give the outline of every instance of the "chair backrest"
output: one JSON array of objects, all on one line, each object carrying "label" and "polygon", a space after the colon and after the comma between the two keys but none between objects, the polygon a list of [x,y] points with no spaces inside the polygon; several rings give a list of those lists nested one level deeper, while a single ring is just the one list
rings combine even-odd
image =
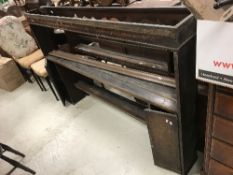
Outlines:
[{"label": "chair backrest", "polygon": [[34,51],[38,48],[34,39],[27,33],[26,32],[22,24],[16,17],[12,16],[6,16],[0,19],[0,46],[3,50],[14,58],[17,59],[28,55]]}]

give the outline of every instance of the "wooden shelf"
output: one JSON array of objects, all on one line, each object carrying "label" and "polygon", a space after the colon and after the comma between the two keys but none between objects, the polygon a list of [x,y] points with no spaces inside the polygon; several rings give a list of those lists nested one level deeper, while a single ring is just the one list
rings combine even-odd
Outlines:
[{"label": "wooden shelf", "polygon": [[49,55],[65,59],[71,61],[94,67],[101,69],[106,70],[135,78],[151,82],[156,83],[174,88],[176,87],[176,83],[174,78],[161,75],[153,73],[143,72],[145,71],[140,71],[128,68],[121,67],[120,65],[110,64],[102,63],[102,62],[91,59],[87,56],[77,54],[73,54],[57,50],[58,51],[53,51],[49,53]]},{"label": "wooden shelf", "polygon": [[84,44],[80,44],[75,47],[75,49],[78,53],[83,54],[97,58],[104,59],[104,60],[116,63],[123,64],[129,67],[135,68],[139,70],[142,70],[150,72],[162,72],[167,74],[171,73],[172,67],[170,55],[167,53],[159,57],[164,57],[162,58],[157,58],[151,59],[135,56],[127,55],[122,53],[116,52],[98,47],[86,45]]},{"label": "wooden shelf", "polygon": [[173,88],[138,79],[116,73],[109,71],[90,66],[56,57],[48,56],[48,60],[52,57],[52,61],[56,61],[56,63],[66,67],[78,73],[87,77],[98,81],[102,83],[110,86],[126,93],[135,97],[164,110],[173,113],[177,113],[177,101],[175,89]]},{"label": "wooden shelf", "polygon": [[128,113],[134,116],[143,120],[145,120],[146,115],[142,107],[136,103],[109,91],[104,89],[105,88],[101,88],[94,85],[89,84],[83,81],[78,81],[74,86],[80,90],[84,91],[85,93],[93,95],[102,99],[109,103],[110,103],[118,107]]}]

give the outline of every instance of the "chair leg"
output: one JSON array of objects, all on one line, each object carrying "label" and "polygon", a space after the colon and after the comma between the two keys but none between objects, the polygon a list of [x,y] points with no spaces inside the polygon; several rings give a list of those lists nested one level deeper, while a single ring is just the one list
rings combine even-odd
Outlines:
[{"label": "chair leg", "polygon": [[41,90],[42,91],[44,91],[44,89],[37,76],[38,75],[34,75],[36,74],[32,71],[30,71],[32,75],[37,83]]},{"label": "chair leg", "polygon": [[25,80],[26,81],[30,82],[28,83],[33,83],[30,77],[31,72],[28,72],[27,69],[23,68],[19,65],[17,63],[17,65]]},{"label": "chair leg", "polygon": [[47,92],[47,90],[44,85],[42,80],[41,80],[40,76],[36,75],[38,79],[38,80],[41,84],[45,92],[46,90]]},{"label": "chair leg", "polygon": [[0,158],[4,160],[10,164],[14,166],[24,170],[32,174],[36,174],[36,172],[29,168],[18,162],[3,155],[2,154]]},{"label": "chair leg", "polygon": [[6,151],[12,152],[13,153],[22,157],[24,157],[26,156],[22,153],[14,149],[7,145],[0,143],[0,146]]},{"label": "chair leg", "polygon": [[59,101],[59,99],[56,94],[56,93],[53,88],[51,83],[49,77],[44,78],[46,79],[47,83],[49,86],[57,101]]},{"label": "chair leg", "polygon": [[31,79],[30,73],[32,72],[28,73],[26,70],[26,74],[27,80],[29,83],[33,83],[33,81]]}]

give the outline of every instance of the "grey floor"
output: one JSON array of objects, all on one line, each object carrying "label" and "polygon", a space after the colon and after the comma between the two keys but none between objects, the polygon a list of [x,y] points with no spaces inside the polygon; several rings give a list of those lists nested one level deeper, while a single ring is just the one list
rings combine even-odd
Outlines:
[{"label": "grey floor", "polygon": [[[18,160],[27,165],[36,171],[38,175],[176,175],[174,173],[158,167],[154,166],[147,129],[146,125],[129,116],[123,112],[93,97],[89,96],[74,106],[63,107],[60,102],[55,101],[54,97],[50,91],[46,92],[41,92],[35,83],[33,84],[26,83],[12,93],[7,92],[0,90],[0,142],[6,143],[19,150],[25,153],[27,157],[22,159],[14,155],[9,154],[7,155]],[[12,169],[10,165],[0,160],[0,175],[4,175]],[[189,173],[191,175],[198,175],[201,164],[201,157]],[[17,169],[11,174],[16,175],[27,175],[24,171]]]}]

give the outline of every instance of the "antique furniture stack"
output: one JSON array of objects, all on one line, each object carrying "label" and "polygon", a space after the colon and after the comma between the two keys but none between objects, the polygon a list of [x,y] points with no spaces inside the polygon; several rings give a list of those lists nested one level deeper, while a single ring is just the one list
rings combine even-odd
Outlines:
[{"label": "antique furniture stack", "polygon": [[69,102],[74,104],[89,94],[96,96],[118,107],[128,113],[147,123],[155,164],[168,169],[185,175],[192,166],[196,159],[196,146],[195,107],[197,88],[194,74],[195,62],[195,20],[188,10],[182,7],[144,8],[104,8],[52,7],[41,7],[40,10],[26,14],[33,32],[47,60],[47,69],[63,104]]},{"label": "antique furniture stack", "polygon": [[232,21],[233,11],[232,13],[233,7],[232,8],[233,1],[231,0],[204,0],[206,1],[200,0],[183,0],[183,1],[187,8],[189,8],[191,12],[195,15],[197,19],[214,20],[228,21]]}]

